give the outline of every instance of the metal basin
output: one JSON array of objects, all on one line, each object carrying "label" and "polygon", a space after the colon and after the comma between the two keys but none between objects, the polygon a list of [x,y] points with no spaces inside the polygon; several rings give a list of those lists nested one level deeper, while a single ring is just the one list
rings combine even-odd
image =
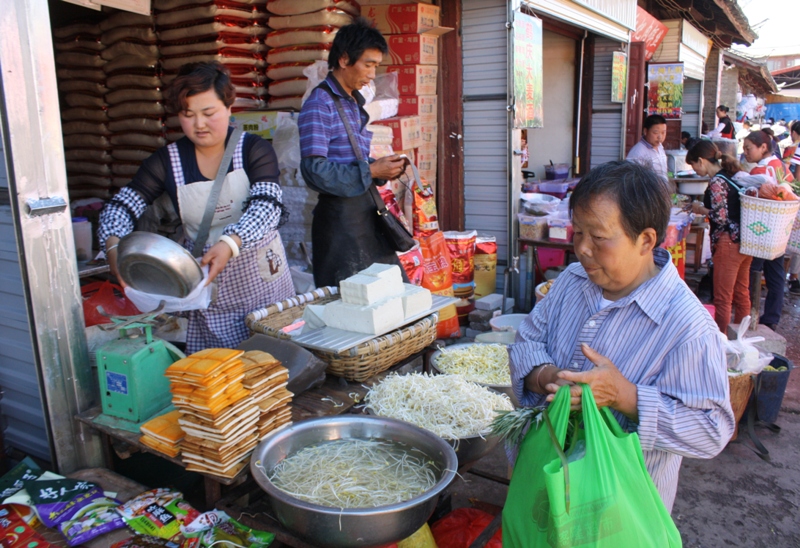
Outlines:
[{"label": "metal basin", "polygon": [[456,440],[445,440],[453,447],[456,452],[459,467],[475,462],[490,453],[500,441],[500,437],[491,435],[485,435],[483,439],[479,436],[473,436]]},{"label": "metal basin", "polygon": [[[256,447],[251,458],[251,474],[269,497],[276,516],[282,525],[315,546],[334,547],[376,546],[399,541],[410,536],[426,522],[435,508],[439,495],[454,478],[457,465],[456,455],[451,446],[434,434],[405,422],[381,417],[347,415],[314,419],[300,422],[271,434]],[[374,508],[346,509],[331,508],[302,501],[275,487],[254,463],[259,462],[269,472],[277,463],[305,447],[328,441],[351,438],[362,439],[380,439],[403,443],[426,453],[442,472],[436,485],[425,493],[402,503]]]},{"label": "metal basin", "polygon": [[203,281],[203,273],[200,266],[193,256],[179,244],[167,238],[154,233],[137,231],[131,233],[120,239],[117,262],[119,274],[123,280],[134,288],[145,293],[182,298],[187,296]]},{"label": "metal basin", "polygon": [[[489,384],[472,381],[500,393],[506,394],[510,399],[515,408],[520,407],[519,403],[513,392],[512,386],[510,385]],[[443,353],[442,349],[437,350],[431,355],[430,362],[432,372],[436,374],[447,374],[438,368],[438,359]],[[461,343],[445,347],[449,350],[468,347],[483,343]]]}]

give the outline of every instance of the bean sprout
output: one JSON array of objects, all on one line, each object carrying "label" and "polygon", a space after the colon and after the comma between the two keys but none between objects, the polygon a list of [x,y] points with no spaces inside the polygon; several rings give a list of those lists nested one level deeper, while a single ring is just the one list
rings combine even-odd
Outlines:
[{"label": "bean sprout", "polygon": [[496,344],[487,345],[471,345],[466,347],[456,348],[450,350],[444,349],[436,360],[436,367],[444,373],[462,375],[466,380],[486,384],[511,386],[508,351],[505,346]]},{"label": "bean sprout", "polygon": [[495,416],[495,410],[512,410],[513,406],[508,396],[494,392],[487,388],[456,375],[444,375],[432,376],[416,373],[407,375],[391,374],[371,389],[366,396],[367,407],[375,414],[406,421],[428,430],[445,439],[454,440],[478,435],[482,436],[490,432],[490,425]]},{"label": "bean sprout", "polygon": [[383,506],[406,501],[431,489],[436,483],[440,475],[436,466],[424,452],[420,451],[421,457],[413,456],[399,444],[377,440],[342,439],[304,448],[278,463],[267,477],[276,487],[297,498],[311,503],[334,508],[365,508]]}]

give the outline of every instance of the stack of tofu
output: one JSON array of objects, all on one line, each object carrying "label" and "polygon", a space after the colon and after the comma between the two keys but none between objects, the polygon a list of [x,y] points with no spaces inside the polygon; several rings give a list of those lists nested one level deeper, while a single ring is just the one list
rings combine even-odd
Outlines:
[{"label": "stack of tofu", "polygon": [[141,443],[159,452],[174,458],[180,454],[180,444],[185,435],[178,422],[182,416],[180,410],[174,410],[159,416],[155,417],[141,426],[140,429],[143,435],[140,439]]},{"label": "stack of tofu", "polygon": [[251,391],[250,395],[253,405],[259,407],[259,418],[257,423],[259,439],[263,439],[270,432],[291,422],[291,410],[289,406],[293,396],[286,388],[289,376],[288,371],[282,364],[269,353],[254,350],[246,352],[241,358],[244,364],[244,375],[243,386]]},{"label": "stack of tofu", "polygon": [[409,284],[404,284],[399,265],[376,264],[340,282],[341,300],[332,302],[322,307],[310,306],[309,314],[313,314],[323,319],[325,325],[344,330],[375,335],[381,335],[404,324],[405,320],[430,309],[432,305],[431,293],[426,289]]},{"label": "stack of tofu", "polygon": [[182,459],[188,470],[226,477],[234,477],[246,464],[246,458],[258,442],[258,422],[261,410],[252,404],[250,393],[242,384],[245,377],[241,350],[219,349],[205,349],[174,363],[164,372],[170,380],[173,403],[181,413],[179,424],[185,435],[181,443]]}]

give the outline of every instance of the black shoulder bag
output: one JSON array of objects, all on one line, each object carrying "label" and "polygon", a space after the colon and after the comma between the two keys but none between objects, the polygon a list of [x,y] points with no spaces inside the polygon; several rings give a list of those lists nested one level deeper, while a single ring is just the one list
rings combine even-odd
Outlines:
[{"label": "black shoulder bag", "polygon": [[[381,226],[391,246],[395,251],[402,252],[410,250],[416,243],[412,236],[399,220],[389,211],[374,184],[370,184],[369,192],[375,204],[376,212],[379,217]],[[365,159],[357,142],[351,126],[343,109],[340,98],[330,90],[328,86],[322,84],[318,86],[328,92],[332,98],[346,131],[355,155],[359,162],[364,162]]]}]

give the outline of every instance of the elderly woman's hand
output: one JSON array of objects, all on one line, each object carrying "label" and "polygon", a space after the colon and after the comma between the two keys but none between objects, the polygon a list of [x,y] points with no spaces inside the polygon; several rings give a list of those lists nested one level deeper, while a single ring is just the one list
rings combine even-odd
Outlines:
[{"label": "elderly woman's hand", "polygon": [[[610,407],[619,411],[634,420],[638,420],[638,405],[636,385],[627,380],[611,361],[597,352],[586,344],[581,344],[582,353],[597,367],[589,371],[583,372],[562,371],[558,373],[558,379],[577,384],[571,388],[571,409],[580,410],[580,386],[576,383],[589,384],[598,407]],[[554,390],[549,390],[551,385],[547,386],[548,390],[555,392],[558,388],[553,383]],[[547,400],[551,400],[555,396],[550,395]]]}]

